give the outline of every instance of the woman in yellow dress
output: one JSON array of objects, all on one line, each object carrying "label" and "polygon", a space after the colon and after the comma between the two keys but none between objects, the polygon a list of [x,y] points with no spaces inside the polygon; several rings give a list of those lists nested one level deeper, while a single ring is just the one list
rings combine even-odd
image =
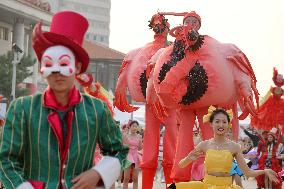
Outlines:
[{"label": "woman in yellow dress", "polygon": [[241,189],[241,187],[232,184],[232,177],[230,176],[230,172],[232,165],[233,159],[235,158],[239,166],[243,172],[247,177],[255,177],[264,174],[271,180],[274,182],[278,182],[278,180],[275,172],[270,169],[258,170],[253,170],[249,169],[245,161],[241,150],[240,145],[226,138],[225,134],[228,130],[231,124],[232,116],[232,110],[217,109],[210,105],[208,112],[208,114],[203,117],[203,122],[210,122],[213,128],[214,133],[214,137],[212,139],[201,142],[200,144],[183,159],[179,162],[179,166],[183,168],[190,164],[190,163],[198,158],[201,154],[205,153],[205,164],[206,174],[203,182],[198,181],[184,182],[174,183],[169,186],[169,188],[174,189]]}]

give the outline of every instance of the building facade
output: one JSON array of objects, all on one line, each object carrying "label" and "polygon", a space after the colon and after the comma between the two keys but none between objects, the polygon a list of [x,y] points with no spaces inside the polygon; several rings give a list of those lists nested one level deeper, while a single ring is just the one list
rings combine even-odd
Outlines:
[{"label": "building facade", "polygon": [[123,59],[125,55],[125,54],[97,43],[93,43],[88,41],[85,41],[83,45],[83,46],[87,51],[90,57],[90,63],[87,72],[92,74],[94,79],[94,80],[100,82],[103,86],[105,88],[109,91],[113,92],[114,93],[117,82],[118,74]]},{"label": "building facade", "polygon": [[51,15],[49,4],[38,0],[1,0],[0,3],[0,54],[3,54],[10,50],[11,50],[12,44],[14,42],[27,54],[33,55],[33,51],[31,45],[31,40],[33,28],[36,23],[41,20],[43,21],[43,24],[49,24],[51,20],[52,14]]},{"label": "building facade", "polygon": [[[32,32],[35,24],[41,20],[43,21],[43,25],[49,26],[54,12],[67,8],[67,4],[72,7],[74,4],[74,9],[78,8],[76,4],[77,0],[51,0],[47,3],[48,0],[0,0],[0,54],[4,54],[12,48],[12,43],[15,42],[27,54],[32,55],[35,59],[35,54],[32,48]],[[90,64],[87,73],[92,73],[95,80],[100,82],[105,89],[114,92],[117,80],[118,72],[125,54],[110,48],[106,46],[106,44],[88,40],[88,34],[92,35],[94,34],[87,33],[85,37],[84,47],[90,56]],[[101,12],[104,16],[97,14],[89,15],[89,18],[92,18],[96,21],[102,20],[108,26],[109,24],[110,0],[83,0],[79,3],[92,8],[89,4],[96,2],[97,6],[106,6],[105,12]],[[37,91],[42,92],[47,86],[46,82],[42,77],[38,75],[38,63],[33,66],[33,76],[25,80],[26,83],[32,83],[37,87]],[[107,26],[105,30],[97,27],[97,31],[92,27],[90,31],[100,34],[106,33],[107,39],[105,42],[108,42],[109,30]],[[61,5],[66,5],[63,9]],[[46,26],[43,30],[48,30]],[[84,13],[88,15],[90,13]],[[72,10],[71,8],[67,10]]]},{"label": "building facade", "polygon": [[55,0],[48,0],[51,6],[51,11],[54,13],[64,10],[71,10],[79,13],[85,16],[88,20],[89,24],[89,28],[86,34],[86,35],[85,39],[92,42],[97,42],[104,45],[109,46],[110,26],[110,16],[111,0]]},{"label": "building facade", "polygon": [[[50,5],[47,3],[40,0],[1,0],[0,3],[0,55],[5,54],[12,49],[12,44],[16,43],[18,47],[20,47],[26,55],[30,55],[35,58],[34,52],[32,48],[32,34],[35,24],[41,20],[44,25],[49,25],[52,17],[52,13],[50,11]],[[38,64],[36,64],[30,68],[34,73],[32,77],[26,79],[25,83],[32,83],[36,85],[38,78]]]}]

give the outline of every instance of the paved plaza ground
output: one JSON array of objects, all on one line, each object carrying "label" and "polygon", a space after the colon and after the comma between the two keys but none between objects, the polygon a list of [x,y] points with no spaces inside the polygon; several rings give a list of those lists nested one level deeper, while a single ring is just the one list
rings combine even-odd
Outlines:
[{"label": "paved plaza ground", "polygon": [[[243,180],[243,185],[244,189],[256,189],[256,185],[257,187],[255,179],[250,178],[249,180]],[[154,184],[154,185],[153,189],[165,189],[165,184],[160,182],[155,181]],[[139,180],[139,187],[137,188],[141,188],[141,175],[140,173]],[[132,184],[129,184],[129,189],[132,189]],[[116,189],[120,189],[120,187],[116,187]],[[282,184],[282,189],[284,189],[284,187]]]}]

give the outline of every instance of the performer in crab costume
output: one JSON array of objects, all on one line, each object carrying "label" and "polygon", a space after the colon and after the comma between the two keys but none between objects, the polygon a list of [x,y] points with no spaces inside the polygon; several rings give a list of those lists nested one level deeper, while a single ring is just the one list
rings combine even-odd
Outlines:
[{"label": "performer in crab costume", "polygon": [[274,127],[280,124],[280,125],[284,126],[284,95],[283,97],[284,90],[282,87],[284,83],[283,75],[278,73],[278,70],[275,68],[273,68],[273,76],[272,80],[276,86],[275,87],[271,87],[269,93],[268,91],[268,95],[257,111],[257,115],[256,116],[252,116],[251,120],[251,124],[252,126],[258,128],[256,129],[261,129],[269,131],[270,130]]},{"label": "performer in crab costume", "polygon": [[[84,35],[88,27],[88,21],[80,14],[70,11],[63,11],[55,14],[51,22],[50,31],[41,32],[41,22],[35,26],[33,34],[33,47],[40,63],[40,73],[46,79],[48,86],[44,93],[40,93],[15,99],[11,104],[8,110],[6,120],[1,138],[0,160],[0,179],[5,188],[28,189],[56,189],[97,188],[103,184],[103,188],[108,189],[116,181],[125,162],[128,148],[123,146],[120,130],[105,103],[100,100],[79,92],[75,85],[75,79],[76,75],[84,73],[87,69],[89,62],[89,57],[82,45]],[[96,144],[98,144],[104,157],[97,165],[93,166],[93,160]]]},{"label": "performer in crab costume", "polygon": [[[158,157],[160,137],[160,126],[162,121],[166,128],[163,145],[163,159],[162,164],[165,176],[166,183],[171,183],[170,174],[172,168],[174,156],[176,135],[177,127],[175,110],[167,110],[167,116],[165,117],[164,110],[161,106],[157,98],[155,98],[155,90],[153,87],[149,87],[149,83],[148,79],[150,75],[151,69],[147,69],[148,63],[153,55],[161,48],[165,47],[170,44],[167,40],[167,37],[169,29],[169,24],[166,18],[161,14],[154,14],[150,21],[149,26],[155,33],[153,42],[151,42],[140,48],[133,50],[126,55],[124,59],[120,70],[115,93],[114,106],[118,108],[119,110],[129,112],[135,111],[137,108],[128,104],[126,97],[126,89],[127,87],[132,99],[137,102],[146,102],[146,108],[145,117],[146,121],[144,134],[143,153],[141,165],[142,171],[142,188],[147,189],[152,188],[158,162]],[[146,95],[147,97],[147,103],[146,100]]]},{"label": "performer in crab costume", "polygon": [[256,79],[250,63],[244,53],[233,44],[224,44],[207,35],[199,35],[198,31],[201,25],[201,17],[193,11],[192,12],[179,14],[171,13],[163,13],[161,14],[184,15],[183,21],[184,25],[173,28],[169,33],[176,38],[174,43],[163,50],[157,58],[154,70],[154,87],[163,106],[170,108],[176,108],[180,109],[180,125],[179,129],[176,153],[172,175],[175,181],[188,181],[190,178],[190,166],[184,169],[180,169],[177,165],[181,158],[194,148],[192,137],[192,129],[196,116],[199,121],[202,134],[204,140],[211,138],[213,135],[212,129],[208,124],[201,121],[204,114],[206,114],[208,108],[211,104],[226,108],[232,108],[234,112],[233,127],[234,137],[236,140],[238,131],[237,122],[237,103],[238,101],[243,112],[238,119],[244,119],[249,113],[255,114],[252,91],[254,91],[257,104],[258,102],[258,93],[256,87]]}]

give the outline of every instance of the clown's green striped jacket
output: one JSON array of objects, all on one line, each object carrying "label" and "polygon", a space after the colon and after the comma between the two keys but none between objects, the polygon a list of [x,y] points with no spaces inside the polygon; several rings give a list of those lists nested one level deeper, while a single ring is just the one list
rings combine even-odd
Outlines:
[{"label": "clown's green striped jacket", "polygon": [[[44,182],[47,189],[55,189],[59,187],[60,169],[61,165],[60,158],[59,145],[55,135],[47,119],[48,114],[53,110],[42,106],[42,94],[36,94],[36,95],[18,98],[12,102],[8,110],[6,120],[1,137],[0,152],[0,177],[1,181],[7,189],[15,188],[25,181],[31,180]],[[122,165],[124,166],[128,148],[122,145],[121,133],[119,127],[112,118],[106,104],[99,100],[87,95],[82,94],[82,101],[78,104],[74,106],[74,118],[72,124],[72,134],[70,146],[64,166],[63,176],[65,188],[70,188],[72,178],[93,167],[93,157],[97,143],[99,143],[102,154],[117,157]]]}]

